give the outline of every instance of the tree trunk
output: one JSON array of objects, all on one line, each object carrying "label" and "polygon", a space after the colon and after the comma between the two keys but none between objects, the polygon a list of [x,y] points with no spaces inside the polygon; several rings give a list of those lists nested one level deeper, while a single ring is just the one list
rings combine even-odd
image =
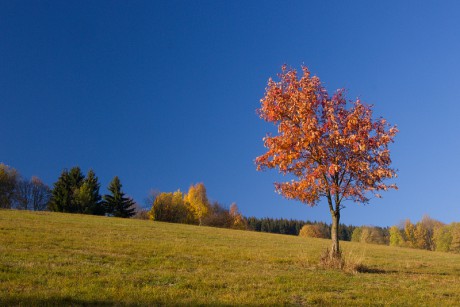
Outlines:
[{"label": "tree trunk", "polygon": [[339,231],[338,233],[339,228],[340,212],[333,211],[332,213],[331,211],[332,219],[331,235],[332,243],[332,248],[330,252],[331,259],[332,258],[336,258],[340,259],[341,257],[341,252],[339,246],[339,235],[338,237]]}]

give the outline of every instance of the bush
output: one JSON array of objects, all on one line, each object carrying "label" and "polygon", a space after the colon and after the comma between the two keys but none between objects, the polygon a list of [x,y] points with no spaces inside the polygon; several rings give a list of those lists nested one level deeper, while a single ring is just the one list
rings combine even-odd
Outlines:
[{"label": "bush", "polygon": [[319,238],[323,238],[325,239],[330,238],[330,233],[329,229],[326,225],[322,224],[305,224],[301,229],[298,236],[303,237]]}]

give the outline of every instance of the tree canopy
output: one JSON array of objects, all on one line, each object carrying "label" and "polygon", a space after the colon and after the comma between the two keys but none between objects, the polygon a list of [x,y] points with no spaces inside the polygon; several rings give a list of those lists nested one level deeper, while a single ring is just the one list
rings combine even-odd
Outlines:
[{"label": "tree canopy", "polygon": [[330,97],[318,78],[311,75],[307,67],[302,67],[302,75],[299,79],[297,71],[283,66],[277,82],[269,78],[265,95],[261,100],[261,107],[258,111],[261,118],[274,124],[278,129],[278,134],[265,136],[264,141],[267,152],[256,158],[257,170],[277,168],[283,174],[291,174],[293,179],[288,181],[275,183],[276,190],[286,198],[295,199],[313,207],[323,198],[327,199],[328,206],[333,220],[331,233],[333,244],[331,256],[339,256],[338,229],[340,214],[344,200],[365,203],[369,202],[369,192],[380,198],[379,191],[397,188],[395,184],[387,184],[384,180],[396,177],[396,171],[391,168],[390,152],[388,147],[398,131],[396,127],[388,124],[384,118],[372,119],[372,107],[363,103],[358,99],[347,105],[344,90],[338,90]]}]

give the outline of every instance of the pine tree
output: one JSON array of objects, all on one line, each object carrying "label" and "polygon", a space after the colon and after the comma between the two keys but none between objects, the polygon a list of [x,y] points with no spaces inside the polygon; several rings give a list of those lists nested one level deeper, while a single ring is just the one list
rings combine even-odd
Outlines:
[{"label": "pine tree", "polygon": [[119,179],[116,175],[107,189],[111,192],[111,195],[105,195],[104,197],[106,212],[116,217],[128,218],[134,215],[135,213],[134,201],[130,198],[125,196],[125,194],[121,191],[122,186]]}]

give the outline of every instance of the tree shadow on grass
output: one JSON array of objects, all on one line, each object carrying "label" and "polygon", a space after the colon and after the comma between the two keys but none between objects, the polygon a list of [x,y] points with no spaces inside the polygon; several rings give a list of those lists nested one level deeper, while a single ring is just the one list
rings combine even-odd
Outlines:
[{"label": "tree shadow on grass", "polygon": [[385,270],[376,268],[372,268],[364,266],[363,266],[358,269],[358,273],[376,274],[387,274],[398,273],[398,271],[394,270]]},{"label": "tree shadow on grass", "polygon": [[[143,304],[126,303],[108,300],[85,300],[68,297],[41,298],[0,298],[0,306],[115,306],[139,306]],[[152,302],[153,305],[164,304],[164,302]]]}]

